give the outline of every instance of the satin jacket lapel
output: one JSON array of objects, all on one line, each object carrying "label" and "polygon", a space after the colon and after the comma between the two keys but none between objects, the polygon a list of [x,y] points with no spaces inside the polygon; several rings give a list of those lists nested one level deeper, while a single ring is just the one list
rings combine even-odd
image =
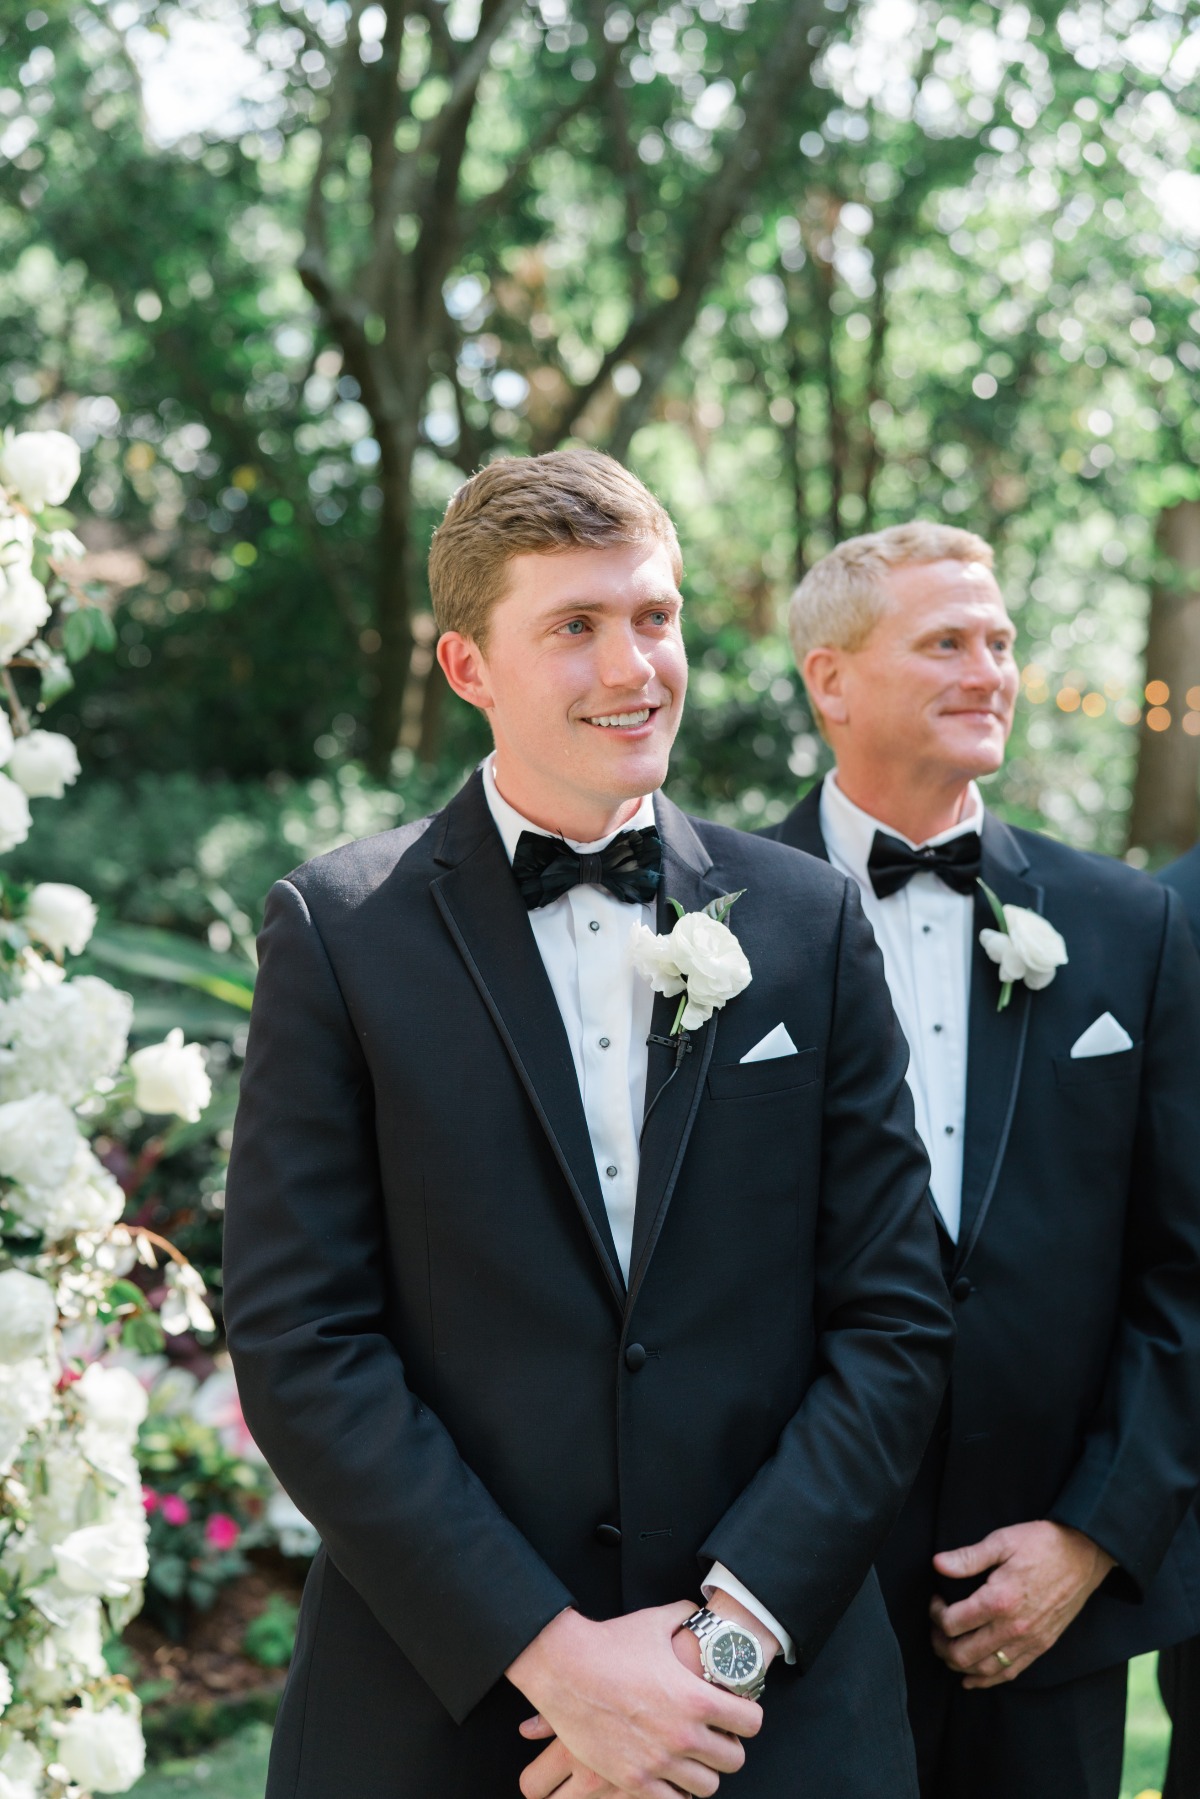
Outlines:
[{"label": "satin jacket lapel", "polygon": [[820,819],[820,800],[822,783],[819,779],[804,797],[777,827],[761,833],[828,862],[828,852],[822,835]]},{"label": "satin jacket lapel", "polygon": [[[705,1026],[689,1034],[690,1047],[675,1070],[675,1050],[653,1042],[649,1043],[646,1100],[632,1247],[629,1304],[633,1302],[663,1227],[697,1111],[715,1039],[719,1014],[715,1012]],[[660,795],[656,802],[657,820],[664,847],[663,880],[659,893],[657,929],[661,933],[671,930],[676,916],[668,901],[674,898],[689,912],[701,909],[720,891],[707,880],[711,860],[686,817]],[[651,1029],[654,1038],[669,1035],[680,1000],[659,995],[655,999]]]},{"label": "satin jacket lapel", "polygon": [[[1031,992],[1022,982],[1015,983],[1009,1006],[1002,1012],[996,1011],[1001,989],[997,968],[978,943],[978,931],[996,923],[981,891],[976,898],[969,999],[967,1098],[961,1217],[955,1267],[961,1269],[977,1242],[995,1191],[1015,1107],[1028,1030]],[[1002,902],[1042,912],[1043,890],[1025,878],[1028,861],[1010,830],[987,812],[982,833],[982,878]]]},{"label": "satin jacket lapel", "polygon": [[554,1151],[619,1307],[625,1304],[625,1289],[603,1200],[574,1064],[562,1019],[500,837],[487,806],[481,778],[477,773],[446,810],[442,842],[434,855],[448,870],[432,882],[432,895],[492,1017]]}]

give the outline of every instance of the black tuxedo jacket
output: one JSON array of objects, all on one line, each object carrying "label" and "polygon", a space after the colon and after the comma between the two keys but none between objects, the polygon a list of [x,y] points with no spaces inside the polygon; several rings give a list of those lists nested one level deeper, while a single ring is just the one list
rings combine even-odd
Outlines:
[{"label": "black tuxedo jacket", "polygon": [[[772,1670],[770,1720],[738,1781],[744,1799],[779,1795],[809,1765],[814,1799],[912,1792],[897,1649],[870,1568],[915,1472],[942,1398],[953,1329],[926,1192],[928,1172],[903,1078],[906,1053],[853,883],[790,850],[656,806],[666,854],[660,929],[669,929],[668,895],[689,910],[743,887],[732,922],[752,965],[752,984],[705,1025],[647,1118],[628,1290],[616,1261],[566,1034],[478,774],[440,815],[325,855],[271,891],[228,1185],[225,1312],[246,1418],[274,1469],[321,1535],[273,1754],[269,1799],[513,1794],[531,1750],[515,1733],[529,1706],[502,1677],[509,1663],[564,1606],[602,1617],[694,1595],[711,1560],[723,1560],[792,1633],[802,1674]],[[799,1048],[786,1058],[742,1065],[738,1059],[781,1020]],[[648,1097],[668,1078],[674,1052],[651,1047]],[[653,1030],[667,1032],[677,1001],[657,1000]]]},{"label": "black tuxedo jacket", "polygon": [[[1200,1524],[1188,1505],[1200,1482],[1200,1019],[1200,965],[1176,898],[1120,862],[1070,849],[1036,833],[1009,828],[989,813],[983,826],[983,878],[1002,901],[1041,912],[1064,935],[1070,960],[1039,993],[1016,983],[1009,1008],[998,1014],[999,971],[977,944],[971,974],[962,1223],[958,1244],[943,1243],[959,1323],[936,1522],[938,1548],[965,1546],[1003,1525],[1045,1517],[1082,1530],[1115,1557],[1119,1566],[1056,1645],[1020,1679],[1046,1686],[1182,1639],[1200,1628]],[[1129,1051],[1073,1061],[1069,1050],[1088,1025],[1110,1010],[1135,1041]],[[772,834],[797,848],[825,856],[815,787]],[[995,924],[981,893],[976,903],[978,928]]]},{"label": "black tuxedo jacket", "polygon": [[1175,890],[1179,894],[1186,912],[1193,937],[1200,949],[1200,844],[1168,867],[1160,871],[1158,879]]}]

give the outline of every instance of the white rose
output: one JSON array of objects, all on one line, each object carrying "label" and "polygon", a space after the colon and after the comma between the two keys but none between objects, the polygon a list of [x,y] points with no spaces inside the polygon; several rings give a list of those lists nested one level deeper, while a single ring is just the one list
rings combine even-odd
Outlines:
[{"label": "white rose", "polygon": [[0,1363],[0,1478],[9,1473],[28,1436],[47,1421],[53,1411],[55,1379],[48,1362],[42,1359],[33,1359],[12,1364]]},{"label": "white rose", "polygon": [[0,1272],[0,1362],[12,1363],[47,1353],[58,1318],[58,1308],[54,1292],[47,1282],[17,1269]]},{"label": "white rose", "polygon": [[0,766],[7,762],[13,747],[14,741],[8,714],[0,707]]},{"label": "white rose", "polygon": [[60,1098],[38,1092],[26,1098],[0,1104],[0,1174],[23,1185],[38,1188],[52,1188],[64,1183],[72,1166],[81,1141],[74,1116]]},{"label": "white rose", "polygon": [[11,565],[0,573],[0,664],[6,663],[30,642],[50,616],[51,608],[45,589],[28,568],[17,565]]},{"label": "white rose", "polygon": [[96,906],[84,890],[66,883],[47,882],[36,885],[29,894],[22,922],[30,936],[43,944],[55,954],[81,955],[91,937],[97,918]]},{"label": "white rose", "polygon": [[17,739],[7,760],[11,775],[29,797],[62,798],[65,787],[78,779],[81,767],[78,755],[71,739],[59,733],[34,729]]},{"label": "white rose", "polygon": [[98,1712],[75,1710],[68,1713],[59,1741],[59,1758],[75,1781],[91,1792],[105,1794],[127,1792],[142,1775],[145,1767],[145,1748],[140,1723],[135,1714],[121,1706],[111,1705]]},{"label": "white rose", "polygon": [[122,1597],[147,1576],[148,1564],[145,1530],[123,1517],[108,1522],[86,1526],[73,1532],[53,1549],[59,1582],[69,1593],[111,1598]]},{"label": "white rose", "polygon": [[654,990],[668,997],[682,993],[685,985],[676,960],[672,934],[657,935],[640,923],[633,927],[630,940],[630,954],[635,971],[648,981]]},{"label": "white rose", "polygon": [[1,1716],[13,1698],[13,1688],[11,1678],[6,1667],[0,1662],[0,1714]]},{"label": "white rose", "polygon": [[74,1608],[69,1623],[55,1630],[54,1639],[60,1658],[77,1674],[89,1679],[103,1678],[108,1672],[103,1653],[103,1635],[101,1603],[99,1599],[89,1598],[83,1600]]},{"label": "white rose", "polygon": [[140,1381],[128,1369],[95,1363],[90,1365],[74,1387],[74,1392],[84,1411],[86,1422],[85,1435],[89,1433],[111,1437],[127,1448],[132,1447],[148,1409],[148,1397]]},{"label": "white rose", "polygon": [[44,1769],[43,1760],[32,1743],[21,1737],[15,1737],[0,1750],[0,1799],[40,1799]]},{"label": "white rose", "polygon": [[31,1528],[27,1535],[35,1537],[43,1550],[39,1574],[53,1566],[50,1551],[54,1544],[63,1541],[83,1522],[94,1521],[95,1475],[79,1452],[74,1434],[65,1434],[49,1443],[40,1459],[40,1478],[30,1495]]},{"label": "white rose", "polygon": [[51,1092],[73,1106],[94,1090],[98,1081],[115,1074],[124,1059],[133,1012],[132,998],[98,977],[84,976],[55,985],[30,984],[11,1001],[0,1003],[0,1046],[0,1092],[0,1101],[19,1098],[36,1091]]},{"label": "white rose", "polygon": [[52,1244],[83,1233],[104,1233],[120,1219],[125,1205],[125,1195],[120,1185],[98,1159],[84,1140],[78,1137],[76,1150],[64,1180],[44,1184],[30,1183],[11,1191],[7,1197],[9,1206],[19,1218],[38,1231]]},{"label": "white rose", "polygon": [[[19,846],[28,836],[32,821],[28,800],[21,788],[5,774],[0,773],[0,853],[4,853]],[[0,664],[5,659],[0,654]]]},{"label": "white rose", "polygon": [[129,1066],[135,1080],[135,1104],[140,1110],[151,1113],[173,1113],[189,1122],[196,1122],[211,1098],[211,1083],[205,1068],[204,1052],[199,1044],[184,1044],[182,1029],[175,1028],[163,1042],[140,1049],[129,1058]]},{"label": "white rose", "polygon": [[700,912],[688,914],[678,920],[671,934],[678,966],[687,981],[688,1004],[683,1017],[683,1029],[693,1029],[707,1021],[713,1011],[749,986],[752,977],[748,961],[737,939],[728,926]]},{"label": "white rose", "polygon": [[16,434],[0,451],[0,479],[35,513],[47,506],[63,506],[79,476],[81,463],[79,447],[71,437],[59,431],[34,431]]},{"label": "white rose", "polygon": [[1033,991],[1044,989],[1054,979],[1057,969],[1068,962],[1066,946],[1061,934],[1042,916],[1026,908],[1005,904],[1003,910],[1007,931],[985,929],[980,932],[980,942],[986,953],[999,966],[1000,980],[1006,984],[1021,980]]}]

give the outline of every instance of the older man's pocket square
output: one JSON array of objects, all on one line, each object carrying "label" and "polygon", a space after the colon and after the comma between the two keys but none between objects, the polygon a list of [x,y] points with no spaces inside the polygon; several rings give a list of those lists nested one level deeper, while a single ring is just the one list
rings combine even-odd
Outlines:
[{"label": "older man's pocket square", "polygon": [[739,1059],[741,1064],[747,1064],[775,1059],[797,1053],[796,1046],[784,1024],[780,1023],[776,1026],[743,1056]]},{"label": "older man's pocket square", "polygon": [[1070,1055],[1072,1059],[1079,1059],[1103,1056],[1131,1049],[1134,1041],[1110,1012],[1106,1012],[1087,1028],[1071,1048]]}]

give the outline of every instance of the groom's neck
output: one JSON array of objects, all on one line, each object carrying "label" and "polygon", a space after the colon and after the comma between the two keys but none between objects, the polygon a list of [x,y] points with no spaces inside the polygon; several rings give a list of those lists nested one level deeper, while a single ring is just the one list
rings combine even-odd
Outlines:
[{"label": "groom's neck", "polygon": [[591,795],[531,779],[518,768],[504,764],[498,756],[492,768],[496,787],[502,798],[530,824],[575,843],[592,843],[620,831],[637,813],[644,796],[620,797]]}]

